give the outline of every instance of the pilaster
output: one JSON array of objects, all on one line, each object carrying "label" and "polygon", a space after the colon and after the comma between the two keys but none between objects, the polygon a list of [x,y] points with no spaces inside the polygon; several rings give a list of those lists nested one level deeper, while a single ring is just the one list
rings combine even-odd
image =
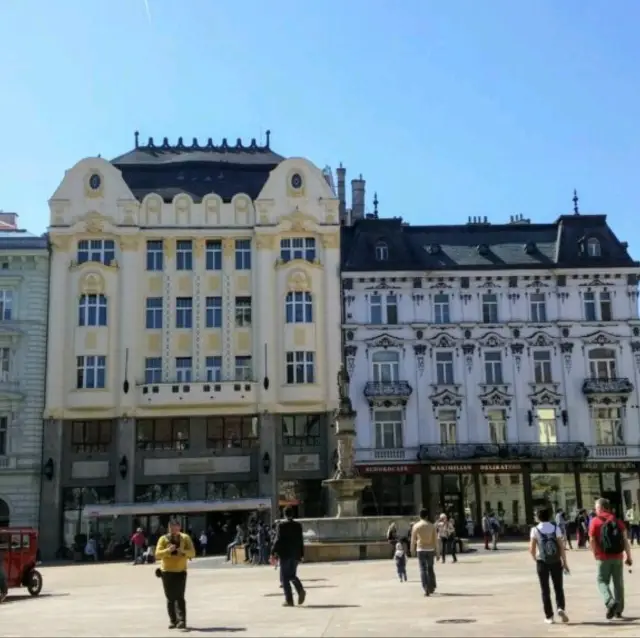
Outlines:
[{"label": "pilaster", "polygon": [[235,379],[235,375],[233,355],[234,348],[233,339],[235,324],[235,309],[234,288],[233,281],[235,269],[235,243],[233,239],[226,237],[223,241],[222,288],[223,299],[222,300],[223,316],[222,335],[222,377],[226,380]]},{"label": "pilaster", "polygon": [[271,465],[269,473],[265,474],[262,467],[259,468],[259,493],[261,497],[271,498],[271,502],[272,520],[279,518],[279,494],[278,481],[280,450],[277,424],[279,415],[267,414],[260,415],[260,445],[259,464],[267,453],[271,461]]},{"label": "pilaster", "polygon": [[61,466],[63,453],[63,421],[59,419],[52,419],[43,421],[43,466],[51,467],[53,471],[51,479],[43,476],[41,485],[40,524],[39,529],[40,533],[39,546],[44,559],[54,559],[57,551],[61,545],[61,518],[63,506],[62,501],[62,470]]}]

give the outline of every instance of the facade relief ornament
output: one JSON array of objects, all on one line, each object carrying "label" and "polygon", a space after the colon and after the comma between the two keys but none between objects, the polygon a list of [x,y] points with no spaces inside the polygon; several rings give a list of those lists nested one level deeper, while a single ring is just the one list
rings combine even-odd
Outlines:
[{"label": "facade relief ornament", "polygon": [[196,238],[194,242],[194,255],[196,259],[200,259],[204,255],[206,242],[204,238]]},{"label": "facade relief ornament", "polygon": [[333,249],[339,247],[339,237],[338,233],[334,233],[328,234],[322,234],[321,239],[322,243],[325,249]]},{"label": "facade relief ornament", "polygon": [[519,372],[521,368],[522,357],[524,350],[524,344],[520,343],[511,343],[510,346],[511,352],[514,359],[517,371]]},{"label": "facade relief ornament", "polygon": [[483,347],[488,348],[496,348],[504,346],[506,342],[498,333],[494,332],[489,332],[484,335],[477,340]]},{"label": "facade relief ornament", "polygon": [[583,337],[583,343],[597,345],[601,346],[605,345],[618,344],[619,342],[619,338],[609,333],[602,331],[598,331]]},{"label": "facade relief ornament", "polygon": [[556,392],[551,387],[545,386],[541,387],[534,387],[534,392],[528,396],[530,397],[532,407],[547,406],[559,407],[562,400],[562,395]]},{"label": "facade relief ornament", "polygon": [[276,237],[272,235],[266,234],[260,234],[256,236],[256,250],[270,250],[274,248],[275,242]]},{"label": "facade relief ornament", "polygon": [[69,248],[72,240],[72,236],[68,235],[50,235],[50,241],[55,250],[59,252],[66,252]]},{"label": "facade relief ornament", "polygon": [[311,289],[310,279],[307,273],[302,270],[294,270],[289,275],[287,282],[287,287],[289,291],[299,292],[308,291]]},{"label": "facade relief ornament", "polygon": [[377,337],[365,341],[367,349],[374,348],[381,348],[385,349],[392,348],[401,348],[404,352],[405,343],[403,339],[397,338],[385,333]]},{"label": "facade relief ornament", "polygon": [[223,256],[226,258],[232,257],[234,253],[235,247],[235,240],[231,238],[225,238],[222,243],[223,251]]},{"label": "facade relief ornament", "polygon": [[551,347],[554,343],[554,338],[543,331],[536,332],[529,337],[525,337],[525,340],[529,346],[536,347]]},{"label": "facade relief ornament", "polygon": [[465,360],[466,365],[469,372],[472,370],[473,364],[473,357],[475,349],[475,344],[470,343],[466,343],[462,345],[462,349]]},{"label": "facade relief ornament", "polygon": [[346,366],[348,374],[352,375],[355,365],[355,360],[357,352],[357,345],[347,345],[344,350],[346,359]]},{"label": "facade relief ornament", "polygon": [[422,344],[418,344],[413,346],[416,359],[418,371],[421,377],[424,371],[425,364],[426,346]]},{"label": "facade relief ornament", "polygon": [[483,408],[496,407],[510,407],[511,403],[511,396],[505,391],[506,385],[496,386],[491,385],[489,386],[484,386],[488,389],[479,396],[480,401]]},{"label": "facade relief ornament", "polygon": [[458,410],[461,408],[463,400],[463,396],[449,388],[444,388],[443,390],[435,393],[429,397],[432,403],[434,414],[441,408],[452,408]]},{"label": "facade relief ornament", "polygon": [[635,363],[638,370],[640,371],[640,342],[636,341],[632,341],[631,344],[631,348],[634,358]]},{"label": "facade relief ornament", "polygon": [[567,372],[570,372],[572,365],[572,354],[574,346],[573,342],[562,342],[560,345],[561,352],[563,356],[564,361]]},{"label": "facade relief ornament", "polygon": [[140,243],[140,237],[137,235],[124,235],[119,237],[119,242],[121,250],[126,251],[133,251],[138,250]]},{"label": "facade relief ornament", "polygon": [[165,238],[163,243],[163,247],[164,257],[167,259],[173,259],[175,252],[175,241],[171,239],[167,239]]},{"label": "facade relief ornament", "polygon": [[429,340],[430,345],[434,348],[452,348],[456,346],[456,339],[450,336],[449,334],[443,332],[438,334]]}]

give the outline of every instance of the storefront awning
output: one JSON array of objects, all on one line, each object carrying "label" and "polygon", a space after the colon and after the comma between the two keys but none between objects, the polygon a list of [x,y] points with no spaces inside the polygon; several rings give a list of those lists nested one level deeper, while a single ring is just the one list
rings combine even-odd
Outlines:
[{"label": "storefront awning", "polygon": [[96,505],[86,505],[83,509],[83,515],[88,517],[131,516],[141,515],[182,514],[206,512],[247,511],[271,509],[271,499],[265,498],[241,498],[235,499],[208,501],[180,501],[145,503],[131,503]]}]

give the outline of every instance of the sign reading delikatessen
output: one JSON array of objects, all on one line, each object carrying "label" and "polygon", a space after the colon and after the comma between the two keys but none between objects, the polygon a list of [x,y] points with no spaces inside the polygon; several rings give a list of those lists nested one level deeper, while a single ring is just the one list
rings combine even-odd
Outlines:
[{"label": "sign reading delikatessen", "polygon": [[289,454],[284,456],[284,472],[316,472],[320,470],[320,458],[319,454],[297,455],[293,455]]},{"label": "sign reading delikatessen", "polygon": [[390,465],[366,465],[358,467],[359,472],[363,474],[412,474],[419,473],[421,466],[417,464],[392,464]]}]

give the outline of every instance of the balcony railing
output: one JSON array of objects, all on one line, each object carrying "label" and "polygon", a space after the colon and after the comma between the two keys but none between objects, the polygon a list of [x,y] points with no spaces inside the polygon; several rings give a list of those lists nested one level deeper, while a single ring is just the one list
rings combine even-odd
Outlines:
[{"label": "balcony railing", "polygon": [[406,381],[396,381],[382,382],[370,381],[365,384],[364,391],[364,395],[368,400],[375,399],[402,399],[406,400],[412,395],[412,386]]},{"label": "balcony railing", "polygon": [[363,463],[385,461],[408,461],[415,462],[418,457],[418,448],[361,448],[355,450],[355,457],[356,463]]},{"label": "balcony railing", "polygon": [[549,460],[553,459],[576,460],[583,460],[589,457],[589,450],[582,442],[567,442],[554,444],[527,443],[485,444],[478,443],[437,445],[422,445],[419,450],[418,456],[421,461],[466,460],[494,459],[507,460]]},{"label": "balcony railing", "polygon": [[598,459],[635,459],[640,458],[640,445],[629,445],[622,444],[618,445],[598,445],[589,447],[589,460]]},{"label": "balcony railing", "polygon": [[633,390],[633,385],[629,379],[624,378],[611,378],[607,379],[595,378],[587,378],[583,380],[582,390],[585,395],[602,394],[630,394]]}]

